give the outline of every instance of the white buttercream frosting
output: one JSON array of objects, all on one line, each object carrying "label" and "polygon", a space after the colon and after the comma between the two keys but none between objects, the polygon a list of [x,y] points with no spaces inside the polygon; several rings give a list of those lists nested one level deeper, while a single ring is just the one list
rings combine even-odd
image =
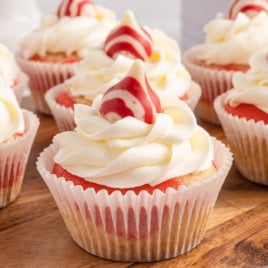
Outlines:
[{"label": "white buttercream frosting", "polygon": [[198,46],[197,52],[196,54],[199,59],[204,61],[209,64],[217,64],[221,65],[234,64],[248,64],[249,58],[257,52],[266,51],[268,42],[268,16],[265,12],[261,12],[253,18],[250,18],[246,15],[240,12],[234,20],[229,19],[222,13],[218,14],[215,19],[214,19],[207,24],[204,29],[206,36],[205,43]]},{"label": "white buttercream frosting", "polygon": [[10,86],[14,85],[14,81],[16,80],[18,75],[19,69],[16,62],[13,54],[9,51],[7,47],[0,43],[0,75],[5,82]]},{"label": "white buttercream frosting", "polygon": [[[187,92],[191,84],[191,79],[190,75],[181,62],[181,53],[176,41],[166,35],[160,29],[146,30],[150,33],[153,39],[153,51],[151,57],[144,61],[145,70],[149,82],[152,87],[157,93],[160,98],[168,98],[176,96],[181,97]],[[106,54],[101,47],[97,48],[92,48],[85,59],[75,66],[75,75],[69,80],[65,82],[71,89],[70,93],[74,96],[84,96],[92,101],[95,96],[104,92],[114,84],[123,78],[135,60],[134,59],[123,54],[118,55],[113,59]]]},{"label": "white buttercream frosting", "polygon": [[0,82],[0,130],[1,128],[0,135],[0,143],[4,142],[13,136],[14,134],[19,133],[23,133],[24,129],[24,122],[22,112],[20,108],[15,95],[12,89],[8,86],[6,86],[2,79]]},{"label": "white buttercream frosting", "polygon": [[66,16],[58,18],[56,14],[44,16],[41,21],[40,27],[24,38],[20,44],[24,57],[28,58],[34,55],[45,56],[49,53],[60,53],[64,52],[68,55],[75,53],[82,58],[86,56],[88,46],[96,46],[101,43],[112,28],[118,23],[114,12],[101,6],[95,5],[96,13],[92,16],[84,16],[70,17]]},{"label": "white buttercream frosting", "polygon": [[234,90],[228,91],[228,96],[226,100],[231,106],[237,106],[242,103],[250,104],[254,105],[264,112],[268,113],[268,61],[268,57],[267,53],[259,53],[250,58],[249,63],[250,69],[245,73],[238,73],[234,75],[233,80]]},{"label": "white buttercream frosting", "polygon": [[175,99],[162,103],[163,113],[157,113],[154,124],[148,124],[132,117],[126,117],[113,123],[103,118],[99,112],[100,98],[97,97],[92,106],[77,104],[75,106],[75,121],[77,126],[75,131],[63,132],[55,136],[53,141],[59,148],[54,158],[54,161],[73,174],[92,182],[111,187],[122,188],[134,187],[146,184],[156,185],[166,180],[176,177],[205,170],[211,166],[213,159],[213,147],[211,138],[207,132],[197,125],[195,117],[190,108],[183,102]]}]

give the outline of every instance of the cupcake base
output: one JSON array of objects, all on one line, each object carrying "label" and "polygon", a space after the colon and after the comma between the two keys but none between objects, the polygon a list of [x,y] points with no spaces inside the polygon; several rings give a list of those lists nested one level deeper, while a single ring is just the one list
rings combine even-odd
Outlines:
[{"label": "cupcake base", "polygon": [[164,193],[158,190],[154,191],[151,195],[147,192],[143,191],[137,195],[132,190],[123,195],[119,190],[109,194],[103,189],[97,193],[91,188],[83,190],[81,186],[74,186],[72,182],[57,177],[51,173],[54,164],[52,160],[57,150],[54,144],[50,146],[39,156],[37,163],[38,170],[48,186],[60,210],[66,225],[72,237],[77,244],[91,254],[108,259],[120,261],[143,262],[148,262],[172,258],[182,254],[196,247],[204,237],[207,221],[216,201],[219,192],[231,166],[232,160],[231,154],[227,148],[218,141],[214,141],[215,149],[215,163],[219,168],[212,176],[188,186],[180,186],[178,190],[170,188]]},{"label": "cupcake base", "polygon": [[45,100],[51,111],[52,115],[54,118],[58,128],[61,131],[67,131],[72,130],[75,128],[74,115],[74,111],[70,107],[68,108],[64,106],[57,103],[56,99],[60,92],[66,88],[66,85],[62,84],[54,87],[48,90],[45,95]]},{"label": "cupcake base", "polygon": [[188,93],[189,98],[186,100],[185,101],[192,110],[196,110],[195,109],[198,103],[201,96],[201,89],[200,85],[193,81],[187,93]]},{"label": "cupcake base", "polygon": [[21,72],[18,75],[17,85],[16,86],[12,88],[16,96],[18,102],[21,103],[22,99],[24,96],[25,90],[27,89],[28,85],[29,79],[27,75]]},{"label": "cupcake base", "polygon": [[51,115],[51,112],[44,98],[45,92],[50,88],[64,82],[67,79],[74,75],[73,66],[75,64],[67,64],[44,62],[36,61],[24,59],[20,52],[16,56],[17,61],[21,68],[29,77],[29,86],[34,102],[36,110],[44,114]]},{"label": "cupcake base", "polygon": [[240,118],[229,113],[224,108],[224,100],[228,94],[223,94],[216,98],[214,105],[216,110],[225,134],[232,150],[234,154],[234,161],[237,168],[244,177],[251,181],[259,184],[268,185],[268,125],[261,122],[256,122],[253,120],[247,120],[244,118]]},{"label": "cupcake base", "polygon": [[233,87],[232,82],[233,75],[238,71],[212,68],[199,64],[196,57],[196,52],[197,48],[195,47],[185,52],[183,56],[183,62],[186,68],[190,73],[193,80],[197,82],[201,86],[202,90],[201,97],[199,103],[197,107],[198,115],[203,119],[213,124],[220,125],[218,118],[213,105],[215,98]]},{"label": "cupcake base", "polygon": [[39,125],[39,121],[37,117],[32,113],[23,109],[24,120],[25,120],[26,131],[23,136],[18,138],[14,141],[4,144],[0,144],[0,204],[0,208],[5,206],[16,199],[20,192],[22,183],[24,176],[25,170],[32,145],[34,139]]}]

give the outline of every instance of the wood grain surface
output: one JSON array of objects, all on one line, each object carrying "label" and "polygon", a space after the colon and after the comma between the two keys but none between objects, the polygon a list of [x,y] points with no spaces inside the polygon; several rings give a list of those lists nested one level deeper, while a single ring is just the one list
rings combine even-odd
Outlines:
[{"label": "wood grain surface", "polygon": [[[208,228],[204,239],[197,248],[183,255],[173,259],[152,263],[124,263],[109,261],[90,255],[76,245],[68,234],[61,216],[51,195],[36,169],[35,164],[38,154],[50,143],[53,136],[58,130],[52,117],[36,114],[40,117],[41,123],[29,160],[21,193],[17,200],[0,211],[0,267],[28,267],[68,267],[115,267],[119,268],[124,267],[151,267],[155,268],[192,267],[200,268],[237,267],[249,268],[268,267],[268,188],[263,186],[252,183],[243,178],[237,171],[234,164],[225,182],[208,223]],[[227,144],[222,128],[201,122],[199,123],[213,135]],[[30,109],[29,101],[26,97],[23,105]]]}]

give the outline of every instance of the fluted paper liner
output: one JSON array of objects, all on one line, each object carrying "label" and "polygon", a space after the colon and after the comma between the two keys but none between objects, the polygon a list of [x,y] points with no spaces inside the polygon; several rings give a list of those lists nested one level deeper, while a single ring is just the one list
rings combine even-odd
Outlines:
[{"label": "fluted paper liner", "polygon": [[186,100],[185,101],[192,110],[196,110],[195,109],[198,103],[201,96],[201,88],[199,84],[193,81],[192,82],[189,89],[188,90],[187,95],[188,93],[189,98]]},{"label": "fluted paper liner", "polygon": [[18,75],[17,82],[16,86],[12,88],[16,96],[18,102],[21,103],[22,100],[26,89],[28,88],[28,84],[29,80],[28,76],[22,72],[21,71]]},{"label": "fluted paper liner", "polygon": [[18,196],[20,192],[28,159],[33,142],[36,135],[39,124],[39,119],[31,112],[23,109],[23,114],[25,122],[25,132],[23,136],[16,139],[15,141],[3,144],[0,144],[0,208],[5,206],[9,203],[15,200]]},{"label": "fluted paper liner", "polygon": [[51,111],[52,115],[54,118],[58,128],[61,131],[66,131],[73,130],[75,127],[74,117],[74,113],[73,109],[69,107],[65,107],[65,106],[58,103],[57,103],[56,99],[57,97],[61,91],[66,89],[66,85],[63,83],[48,90],[45,95],[45,99]]},{"label": "fluted paper liner", "polygon": [[211,123],[219,125],[220,124],[216,113],[214,109],[213,102],[215,98],[233,87],[232,83],[233,75],[238,71],[226,70],[219,70],[203,66],[196,63],[196,51],[197,47],[193,47],[185,52],[183,55],[183,62],[186,68],[190,73],[193,80],[195,81],[201,86],[202,90],[201,97],[198,105],[197,106],[198,113],[201,118]]},{"label": "fluted paper liner", "polygon": [[263,122],[256,122],[253,120],[248,120],[234,116],[227,112],[224,108],[224,100],[228,94],[225,93],[215,99],[214,105],[225,134],[232,150],[234,154],[234,161],[241,174],[249,180],[261,184],[268,185],[268,125]]},{"label": "fluted paper liner", "polygon": [[[62,84],[55,86],[48,90],[45,94],[45,99],[48,105],[57,125],[59,130],[62,131],[66,131],[73,130],[75,127],[74,117],[74,113],[73,109],[57,103],[56,99],[60,92],[66,89],[66,86],[63,82]],[[185,101],[189,106],[192,110],[194,110],[198,102],[201,95],[201,90],[200,86],[196,83],[192,82],[190,87],[188,91],[188,95],[190,97]]]},{"label": "fluted paper liner", "polygon": [[57,178],[51,171],[53,167],[53,158],[57,150],[56,146],[52,144],[42,152],[37,162],[37,168],[46,183],[60,210],[66,225],[72,237],[77,244],[90,253],[104,258],[121,261],[149,262],[174,257],[193,249],[200,243],[204,235],[208,218],[217,198],[219,192],[232,164],[232,157],[230,151],[219,141],[214,140],[215,150],[215,162],[218,169],[213,175],[197,183],[193,183],[190,187],[180,186],[178,190],[170,188],[164,193],[158,190],[151,194],[143,190],[138,196],[132,190],[123,195],[119,190],[109,194],[104,189],[97,193],[92,189],[83,190],[81,186],[74,186],[72,182],[68,182],[63,178]]},{"label": "fluted paper liner", "polygon": [[44,98],[45,92],[50,88],[64,82],[67,79],[71,77],[74,73],[73,69],[74,63],[65,64],[44,62],[30,60],[24,59],[20,52],[16,54],[16,59],[20,67],[29,77],[29,87],[37,110],[45,114],[51,115],[50,110]]}]

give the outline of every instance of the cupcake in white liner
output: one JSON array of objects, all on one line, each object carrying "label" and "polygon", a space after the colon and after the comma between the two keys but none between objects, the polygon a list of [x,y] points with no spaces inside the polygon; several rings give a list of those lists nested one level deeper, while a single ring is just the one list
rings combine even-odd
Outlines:
[{"label": "cupcake in white liner", "polygon": [[[75,73],[73,78],[64,82],[65,86],[59,92],[58,96],[53,93],[49,94],[48,104],[57,123],[60,120],[65,122],[65,118],[59,118],[62,114],[64,107],[59,107],[56,102],[62,106],[73,108],[70,104],[79,103],[85,103],[90,105],[94,99],[98,94],[102,94],[112,85],[119,81],[128,71],[131,65],[137,58],[144,61],[147,77],[150,84],[161,98],[179,98],[183,100],[193,109],[194,109],[201,95],[201,88],[197,83],[193,82],[189,74],[181,62],[181,57],[180,50],[177,43],[158,29],[150,29],[139,25],[131,11],[126,11],[121,21],[108,35],[103,45],[97,48],[92,47],[84,60],[75,67]],[[57,109],[61,109],[59,114]],[[69,110],[66,115],[69,116]],[[53,94],[53,99],[50,98]]]},{"label": "cupcake in white liner", "polygon": [[199,245],[205,234],[207,222],[214,206],[219,192],[230,168],[232,161],[231,154],[222,143],[215,141],[215,164],[220,168],[217,172],[203,180],[193,184],[188,187],[182,186],[177,190],[171,188],[164,193],[157,189],[152,195],[145,191],[137,195],[131,191],[123,195],[119,190],[109,195],[105,189],[96,193],[93,189],[83,190],[82,186],[76,186],[71,182],[51,174],[53,165],[52,159],[57,151],[56,146],[50,146],[40,157],[38,161],[38,170],[46,183],[59,208],[68,230],[76,243],[90,253],[105,258],[122,261],[153,261],[171,258],[183,254]]},{"label": "cupcake in white liner", "polygon": [[198,82],[201,87],[201,96],[197,105],[197,112],[200,117],[206,121],[218,125],[219,121],[214,109],[213,104],[214,99],[219,95],[223,93],[232,88],[232,77],[237,72],[233,70],[215,69],[211,68],[200,65],[196,62],[196,48],[192,48],[184,53],[183,57],[183,61],[187,69],[191,74],[192,79]]},{"label": "cupcake in white liner", "polygon": [[24,73],[23,72],[19,72],[17,76],[17,81],[15,85],[12,88],[14,92],[19,103],[21,103],[21,102],[23,98],[26,93],[26,91],[28,88],[29,80],[28,76]]},{"label": "cupcake in white liner", "polygon": [[[68,92],[72,85],[72,79],[66,81],[66,82],[53,87],[45,93],[45,99],[49,107],[57,125],[60,131],[64,131],[73,130],[75,126],[74,117],[74,113],[73,106],[75,102],[83,103],[91,106],[92,101],[95,100],[93,96],[89,95],[88,98],[84,96],[81,98],[75,100],[67,96],[64,101],[65,105],[60,104],[57,100],[60,94]],[[187,105],[193,110],[194,110],[199,99],[201,94],[200,86],[196,83],[192,81],[190,88],[188,89],[188,93],[191,97],[184,100]],[[97,86],[96,89],[93,93],[95,95],[99,90],[99,93],[103,93],[103,89],[98,90]],[[79,79],[79,76],[73,79]]]},{"label": "cupcake in white liner", "polygon": [[268,124],[268,108],[267,104],[268,94],[267,78],[268,68],[268,54],[265,52],[254,55],[249,61],[249,70],[245,73],[239,73],[234,76],[233,80],[234,88],[221,96],[214,101],[215,109],[218,115],[226,136],[234,153],[235,164],[243,176],[252,181],[261,184],[268,185]]},{"label": "cupcake in white liner", "polygon": [[50,111],[44,99],[45,92],[50,88],[65,81],[73,75],[73,69],[74,65],[86,56],[88,51],[88,46],[99,46],[105,38],[107,34],[117,22],[114,12],[99,5],[95,5],[92,1],[74,0],[62,0],[55,14],[47,15],[43,17],[39,28],[32,32],[21,41],[20,46],[20,50],[16,55],[17,61],[24,72],[28,74],[30,80],[29,85],[37,110],[46,114],[50,114]]},{"label": "cupcake in white liner", "polygon": [[37,168],[50,190],[59,208],[67,228],[75,242],[88,252],[97,256],[118,261],[147,262],[171,258],[189,251],[198,245],[204,236],[208,219],[216,201],[219,192],[232,164],[231,152],[221,142],[211,138],[207,132],[198,126],[192,110],[182,101],[174,99],[160,103],[158,96],[150,87],[146,78],[142,62],[138,60],[131,67],[126,77],[100,96],[95,99],[92,106],[75,104],[75,130],[60,133],[55,136],[51,145],[40,154],[37,161]]},{"label": "cupcake in white liner", "polygon": [[19,103],[20,103],[28,86],[28,76],[22,72],[17,64],[14,56],[11,52],[7,47],[0,43],[0,73],[1,79],[3,79],[8,86],[12,88],[14,92]]},{"label": "cupcake in white liner", "polygon": [[210,123],[220,124],[213,106],[213,102],[215,98],[233,87],[232,83],[233,75],[238,72],[245,72],[248,68],[248,62],[251,56],[258,52],[263,52],[267,50],[268,34],[266,30],[268,26],[268,14],[267,16],[268,5],[266,1],[247,1],[242,0],[238,1],[234,1],[229,10],[227,15],[220,13],[204,27],[206,38],[205,43],[197,45],[187,50],[183,56],[183,62],[194,80],[201,85],[202,91],[201,97],[197,108],[199,116]]},{"label": "cupcake in white liner", "polygon": [[65,84],[61,84],[59,85],[54,87],[48,90],[45,95],[45,99],[50,109],[58,128],[60,131],[64,131],[73,130],[75,127],[74,116],[74,112],[72,107],[68,107],[64,105],[62,105],[57,102],[57,98],[62,91],[66,90],[66,86]]},{"label": "cupcake in white liner", "polygon": [[5,88],[3,89],[1,84],[0,95],[0,109],[1,113],[0,124],[1,128],[0,141],[0,207],[4,207],[8,204],[16,199],[20,193],[26,167],[31,148],[39,126],[39,119],[32,112],[22,109],[19,107],[13,92],[10,88]]}]

